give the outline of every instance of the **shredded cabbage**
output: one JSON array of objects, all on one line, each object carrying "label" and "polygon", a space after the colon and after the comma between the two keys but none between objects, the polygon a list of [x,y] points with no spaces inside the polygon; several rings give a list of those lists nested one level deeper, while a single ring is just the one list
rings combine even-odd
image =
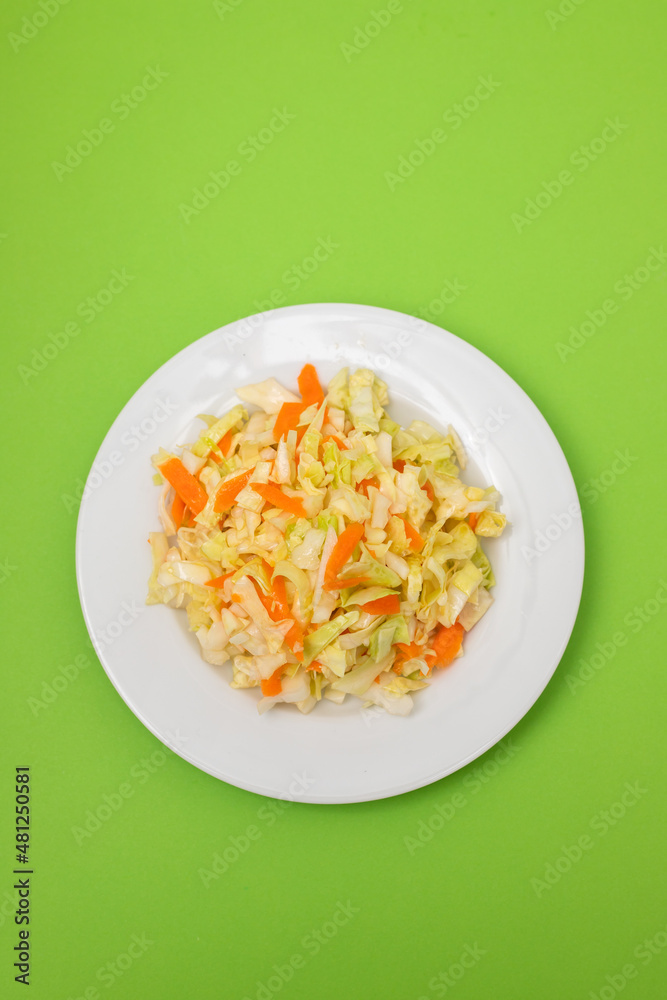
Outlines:
[{"label": "shredded cabbage", "polygon": [[236,390],[241,403],[219,416],[204,413],[202,434],[177,455],[162,449],[152,458],[160,491],[158,512],[164,531],[149,533],[152,557],[147,603],[184,609],[205,661],[231,671],[231,687],[237,690],[261,688],[260,714],[280,703],[295,705],[305,715],[324,698],[339,705],[348,694],[397,716],[411,712],[412,694],[429,685],[435,666],[446,666],[462,654],[461,639],[490,609],[495,578],[481,539],[500,536],[506,524],[495,487],[466,486],[458,476],[467,459],[459,437],[450,425],[445,434],[420,419],[403,428],[387,416],[388,388],[371,369],[341,370],[324,390],[305,368],[299,380],[306,401],[273,378]]}]

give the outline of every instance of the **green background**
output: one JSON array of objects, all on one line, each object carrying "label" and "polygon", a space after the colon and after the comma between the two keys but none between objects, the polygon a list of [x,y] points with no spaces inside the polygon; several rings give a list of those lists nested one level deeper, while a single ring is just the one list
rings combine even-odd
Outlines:
[{"label": "green background", "polygon": [[[665,7],[650,0],[565,3],[520,3],[409,1],[380,29],[364,27],[386,1],[186,3],[7,1],[0,12],[3,167],[0,250],[3,311],[3,611],[5,615],[0,900],[0,991],[20,996],[13,978],[13,767],[32,766],[32,997],[101,997],[304,998],[589,998],[662,998],[667,971],[663,784],[665,675],[659,640],[665,625],[661,532],[665,290],[664,77]],[[171,355],[210,330],[256,310],[274,292],[283,303],[355,301],[427,316],[485,352],[509,372],[541,408],[564,448],[580,492],[587,543],[587,570],[581,609],[566,655],[543,696],[512,733],[513,756],[486,756],[433,786],[390,800],[351,806],[291,805],[278,816],[262,799],[203,774],[160,745],[117,696],[88,645],[74,578],[75,497],[106,431],[131,394]],[[234,158],[241,171],[187,222],[181,206]],[[73,832],[128,780],[133,794],[79,845]],[[252,161],[238,147],[270,124],[276,107],[295,116]],[[447,137],[401,183],[387,177],[438,127]],[[260,836],[206,887],[216,856],[251,826]],[[56,165],[105,117],[114,128],[67,170]],[[127,285],[91,319],[84,302],[107,286],[114,270],[128,274]],[[292,277],[321,238],[339,245],[311,276]],[[123,111],[123,95],[140,85],[150,66],[164,74],[154,89]],[[260,987],[297,953],[305,961],[285,985]],[[429,822],[457,794],[466,800],[447,823]],[[481,77],[493,79],[493,93],[479,103],[472,97]],[[62,670],[84,654],[90,663],[69,681]],[[609,119],[618,123],[613,141],[597,143]],[[119,965],[135,933],[145,944]],[[306,935],[325,927],[318,954]],[[559,193],[555,181],[563,169],[573,178]],[[342,924],[338,901],[357,909]],[[79,333],[56,339],[74,321]]]}]

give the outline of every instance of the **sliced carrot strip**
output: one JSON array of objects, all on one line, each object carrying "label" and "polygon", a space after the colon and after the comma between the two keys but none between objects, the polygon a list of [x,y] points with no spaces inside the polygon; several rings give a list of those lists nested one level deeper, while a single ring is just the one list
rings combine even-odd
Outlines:
[{"label": "sliced carrot strip", "polygon": [[272,582],[272,597],[277,609],[278,615],[277,620],[293,617],[287,598],[286,585],[285,578],[281,576],[277,576]]},{"label": "sliced carrot strip", "polygon": [[340,450],[345,450],[346,446],[342,439],[336,434],[331,434],[323,438],[322,442],[321,442],[323,446],[330,441],[334,441]]},{"label": "sliced carrot strip", "polygon": [[474,533],[479,519],[479,513],[473,511],[468,518],[468,522],[469,526]]},{"label": "sliced carrot strip", "polygon": [[262,679],[260,684],[262,693],[265,696],[274,696],[281,693],[282,689],[281,679],[281,675],[284,668],[281,666],[267,679]]},{"label": "sliced carrot strip", "polygon": [[276,485],[268,483],[266,484],[256,483],[252,485],[252,489],[268,502],[274,506],[300,517],[308,517],[302,502],[298,497],[289,497]]},{"label": "sliced carrot strip", "polygon": [[397,647],[404,655],[404,659],[410,659],[420,657],[426,647],[415,642],[409,644],[401,643],[396,643]]},{"label": "sliced carrot strip", "polygon": [[209,580],[205,585],[209,587],[216,588],[223,588],[225,581],[233,575],[234,571],[228,573],[216,578]]},{"label": "sliced carrot strip", "polygon": [[407,519],[404,519],[405,530],[408,541],[411,548],[416,551],[420,551],[423,547],[425,543],[420,533],[411,525]]},{"label": "sliced carrot strip", "polygon": [[226,458],[229,452],[233,435],[232,429],[229,429],[223,436],[219,441],[217,446],[221,453]]},{"label": "sliced carrot strip", "polygon": [[177,530],[181,527],[184,517],[186,506],[184,502],[176,492],[171,509],[171,516]]},{"label": "sliced carrot strip", "polygon": [[433,640],[429,640],[429,644],[434,650],[434,654],[429,655],[425,660],[430,666],[436,665],[440,667],[448,666],[453,660],[460,649],[465,631],[462,625],[457,622],[449,628],[441,626]]},{"label": "sliced carrot strip", "polygon": [[364,612],[379,615],[388,615],[400,613],[400,601],[398,595],[388,595],[386,596],[366,603],[360,606]]},{"label": "sliced carrot strip", "polygon": [[285,577],[276,577],[273,581],[273,594],[276,607],[278,609],[282,619],[289,618],[293,619],[293,624],[290,630],[285,637],[285,642],[300,662],[303,660],[303,640],[304,638],[302,626],[293,616],[287,599],[285,581]]},{"label": "sliced carrot strip", "polygon": [[370,486],[377,486],[377,481],[375,477],[362,480],[357,486],[356,489],[361,492],[368,498],[368,490]]},{"label": "sliced carrot strip", "polygon": [[[370,582],[370,579],[366,577],[356,577],[348,579],[338,579],[335,581],[335,585],[327,589],[330,589],[344,589],[361,585],[364,585]],[[324,589],[326,589],[326,585]]]},{"label": "sliced carrot strip", "polygon": [[302,414],[307,407],[304,404],[296,402],[285,402],[282,405],[275,422],[273,430],[274,436],[277,442],[288,433],[292,429],[297,430],[299,420]]},{"label": "sliced carrot strip", "polygon": [[299,661],[303,660],[303,629],[293,616],[286,594],[285,581],[284,577],[276,577],[273,581],[273,590],[269,595],[265,595],[256,583],[255,586],[260,600],[264,606],[271,619],[276,622],[290,619],[294,622],[285,637],[285,642]]},{"label": "sliced carrot strip", "polygon": [[435,498],[435,494],[431,483],[427,480],[422,488],[427,494],[432,503],[434,502]]},{"label": "sliced carrot strip", "polygon": [[406,464],[405,460],[397,459],[399,460],[394,461],[394,467],[398,472],[402,473],[404,470]]},{"label": "sliced carrot strip", "polygon": [[[340,584],[338,580],[338,575],[358,545],[364,533],[364,524],[353,522],[340,534],[328,560],[325,572],[324,590],[331,590],[340,589]],[[345,586],[351,585],[346,581]]]},{"label": "sliced carrot strip", "polygon": [[314,403],[321,404],[324,400],[324,392],[320,383],[315,367],[311,364],[306,364],[302,369],[297,380],[304,404],[308,407]]},{"label": "sliced carrot strip", "polygon": [[217,493],[214,508],[215,512],[218,513],[229,508],[232,504],[236,497],[248,483],[253,473],[254,469],[249,469],[240,475],[222,483]]},{"label": "sliced carrot strip", "polygon": [[190,507],[195,514],[199,514],[206,504],[208,499],[206,491],[200,482],[189,472],[179,458],[171,458],[159,467],[159,471],[175,490],[186,506]]}]

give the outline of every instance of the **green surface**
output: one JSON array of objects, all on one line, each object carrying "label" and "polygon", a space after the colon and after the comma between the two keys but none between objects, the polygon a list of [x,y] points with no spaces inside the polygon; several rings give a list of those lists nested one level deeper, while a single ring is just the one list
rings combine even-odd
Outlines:
[{"label": "green surface", "polygon": [[[13,967],[14,766],[32,767],[31,995],[35,998],[252,998],[531,998],[662,998],[667,970],[664,846],[665,671],[661,650],[667,595],[662,532],[665,263],[664,6],[655,2],[453,3],[431,0],[375,5],[382,26],[364,31],[373,7],[362,0],[204,3],[7,1],[0,12],[4,208],[0,217],[4,406],[3,568],[4,656],[0,993],[21,996]],[[425,315],[475,345],[504,367],[533,398],[562,442],[581,494],[588,564],[581,611],[567,653],[545,693],[511,735],[512,755],[495,750],[433,786],[394,799],[353,806],[276,806],[201,773],[159,744],[117,696],[88,645],[74,579],[75,495],[111,422],[132,393],[172,354],[216,327],[257,310],[273,294],[277,302],[357,301]],[[296,271],[321,239],[337,245],[312,276]],[[236,162],[207,203],[193,192]],[[232,837],[241,851],[226,871],[212,869]],[[69,150],[86,131],[96,143],[78,164]],[[77,836],[89,811],[106,817],[91,837]],[[262,134],[254,156],[246,137]]]}]

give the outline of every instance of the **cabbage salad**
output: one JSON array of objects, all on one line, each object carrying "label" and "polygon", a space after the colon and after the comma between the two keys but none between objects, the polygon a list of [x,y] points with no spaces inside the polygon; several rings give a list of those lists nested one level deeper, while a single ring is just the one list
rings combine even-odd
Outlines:
[{"label": "cabbage salad", "polygon": [[232,664],[232,688],[261,688],[260,713],[283,701],[307,714],[323,697],[340,705],[350,694],[399,716],[411,712],[412,692],[426,688],[435,668],[445,667],[462,654],[462,639],[489,609],[495,579],[480,540],[501,535],[507,519],[495,509],[500,497],[495,488],[468,487],[458,478],[467,456],[452,426],[445,435],[419,419],[404,429],[387,416],[388,386],[369,369],[339,371],[324,392],[314,367],[307,363],[298,376],[298,396],[272,378],[236,390],[241,403],[222,416],[200,415],[205,426],[198,439],[175,455],[162,450],[153,457],[163,531],[150,533],[153,564],[147,603],[185,609],[205,661],[215,665]]}]

